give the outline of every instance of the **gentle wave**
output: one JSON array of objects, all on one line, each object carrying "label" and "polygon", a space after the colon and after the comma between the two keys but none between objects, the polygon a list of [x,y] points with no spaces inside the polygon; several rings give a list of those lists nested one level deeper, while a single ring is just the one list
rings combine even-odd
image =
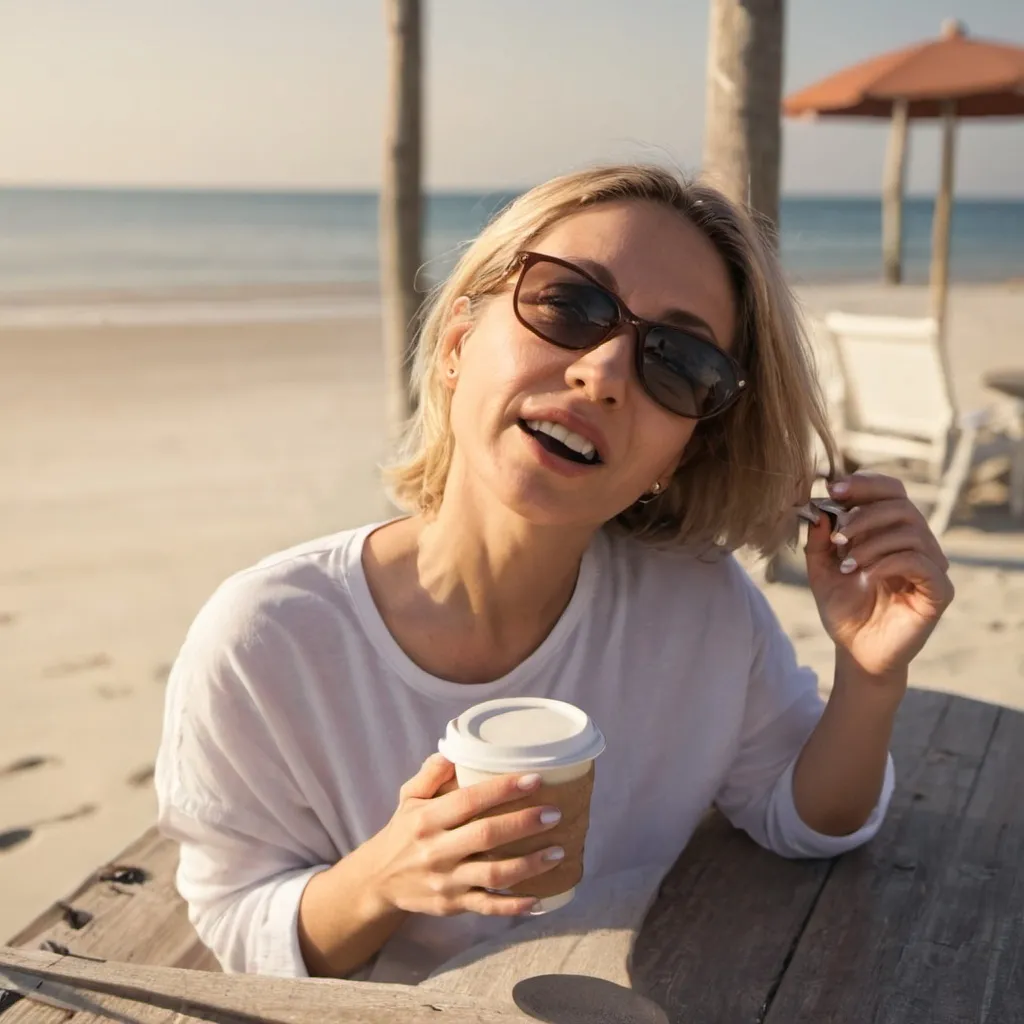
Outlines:
[{"label": "gentle wave", "polygon": [[187,301],[136,303],[92,303],[57,305],[0,305],[0,329],[44,329],[72,327],[191,325],[221,325],[276,322],[289,323],[375,317],[380,313],[380,301],[368,297],[354,296],[337,298],[313,297],[203,301]]}]

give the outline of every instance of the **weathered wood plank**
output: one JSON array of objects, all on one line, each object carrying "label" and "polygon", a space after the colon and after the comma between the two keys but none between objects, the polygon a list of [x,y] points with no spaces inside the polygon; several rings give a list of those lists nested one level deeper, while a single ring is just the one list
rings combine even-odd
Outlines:
[{"label": "weathered wood plank", "polygon": [[[759,1021],[826,880],[835,862],[785,860],[763,850],[715,813],[698,830],[663,885],[658,900],[643,927],[633,955],[634,987],[665,1007],[671,1019],[683,1021]],[[894,731],[893,747],[898,773],[923,754],[949,705],[948,695],[913,690],[901,710]]]},{"label": "weathered wood plank", "polygon": [[56,903],[10,940],[10,946],[37,947],[46,940],[77,953],[113,960],[218,971],[220,966],[199,939],[188,920],[187,909],[175,890],[174,879],[179,849],[151,828],[125,850],[114,864],[142,869],[147,879],[139,884],[125,884],[101,881],[112,865],[99,869],[63,901]]},{"label": "weathered wood plank", "polygon": [[[766,1024],[869,1024],[945,1021],[935,1000],[936,975],[929,969],[915,978],[908,973],[905,958],[908,948],[930,939],[929,923],[941,902],[950,899],[953,891],[941,882],[951,871],[956,872],[962,832],[975,826],[964,817],[1001,712],[998,707],[953,697],[927,748],[914,759],[912,747],[894,743],[894,755],[901,777],[886,825],[875,840],[837,863],[818,901],[766,1017]],[[918,702],[908,698],[906,714],[915,714]],[[952,983],[959,989],[967,982],[958,972]],[[957,1022],[978,1018],[954,1017]]]},{"label": "weathered wood plank", "polygon": [[[106,963],[0,946],[0,972],[13,971],[74,989],[80,996],[97,997],[106,995],[222,1024],[236,1024],[240,1021],[259,1021],[268,1024],[391,1024],[399,1020],[406,1024],[504,1024],[525,1019],[518,1010],[505,1010],[471,998],[421,990],[417,987],[321,979],[284,979],[251,975],[235,975],[118,963]],[[166,1024],[167,1018],[139,1018],[140,1024]]]},{"label": "weathered wood plank", "polygon": [[[902,952],[894,980],[895,991],[889,1020],[912,1021],[917,1006],[926,1007],[928,1024],[958,1024],[962,1021],[1024,1022],[1024,800],[1020,797],[1024,782],[1024,715],[1002,708],[980,775],[943,871],[935,877],[919,925]],[[926,1019],[922,1008],[918,1019]]]},{"label": "weathered wood plank", "polygon": [[478,944],[438,967],[419,989],[465,995],[498,1005],[514,1006],[513,991],[517,983],[538,975],[557,974],[599,978],[627,988],[631,987],[630,963],[636,938],[664,875],[662,868],[650,866],[581,882],[576,901],[554,914],[524,920],[503,938]]},{"label": "weathered wood plank", "polygon": [[[0,982],[14,986],[26,995],[26,1007],[33,1012],[33,1024],[46,1014],[59,1013],[73,1024],[100,1024],[107,1021],[115,1021],[121,1024],[204,1024],[203,1018],[184,1015],[173,1011],[106,994],[82,993],[70,986],[40,980],[30,975],[15,971],[0,969]],[[225,1018],[219,1024],[249,1024],[239,1017]]]}]

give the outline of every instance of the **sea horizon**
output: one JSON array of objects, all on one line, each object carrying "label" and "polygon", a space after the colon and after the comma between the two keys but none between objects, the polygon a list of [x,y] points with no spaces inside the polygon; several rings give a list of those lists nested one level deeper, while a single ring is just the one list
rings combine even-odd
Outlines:
[{"label": "sea horizon", "polygon": [[[370,191],[244,190],[213,188],[127,188],[22,185],[0,187],[0,325],[10,324],[10,308],[45,307],[65,296],[74,301],[155,293],[235,292],[235,302],[258,299],[241,293],[276,289],[289,294],[295,305],[320,299],[330,290],[345,292],[345,302],[369,310],[378,280],[378,193]],[[802,194],[783,195],[780,210],[779,243],[783,266],[793,284],[881,281],[881,202],[877,195]],[[996,282],[1024,279],[1024,201],[1023,197],[959,197],[954,207],[951,272],[953,283]],[[421,288],[442,278],[486,222],[519,193],[501,190],[475,191],[436,190],[425,193]],[[907,283],[925,283],[929,271],[933,201],[929,196],[907,196],[904,212],[904,270]]]}]

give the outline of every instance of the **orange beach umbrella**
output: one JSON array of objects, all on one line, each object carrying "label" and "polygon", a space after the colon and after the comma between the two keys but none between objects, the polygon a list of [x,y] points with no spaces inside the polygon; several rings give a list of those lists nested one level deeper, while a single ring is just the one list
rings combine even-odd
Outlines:
[{"label": "orange beach umbrella", "polygon": [[987,118],[1024,116],[1024,47],[969,37],[960,22],[946,21],[940,38],[884,54],[854,65],[785,98],[782,111],[789,117],[829,118],[858,117],[891,118],[892,124],[883,191],[883,246],[887,279],[897,284],[901,276],[901,229],[902,199],[905,176],[907,128],[910,119],[942,119],[943,127],[941,181],[933,222],[931,278],[933,311],[940,324],[944,323],[948,286],[949,246],[955,155],[955,128],[958,118]]}]

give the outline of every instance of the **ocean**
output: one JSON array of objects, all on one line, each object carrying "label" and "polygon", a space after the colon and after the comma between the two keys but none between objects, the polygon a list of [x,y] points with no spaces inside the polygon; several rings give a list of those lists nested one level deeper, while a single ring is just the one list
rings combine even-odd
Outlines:
[{"label": "ocean", "polygon": [[[230,287],[372,285],[377,279],[377,196],[357,193],[262,193],[183,191],[107,191],[0,188],[0,305],[45,303],[53,296],[150,290]],[[792,279],[798,282],[880,278],[881,217],[879,199],[854,197],[788,197],[783,200],[780,221],[781,256]],[[955,206],[951,276],[956,281],[1000,281],[1024,276],[1024,201],[960,199]],[[513,195],[501,193],[433,194],[426,201],[424,271],[428,279],[440,278],[462,248]],[[911,197],[905,209],[905,270],[909,282],[928,278],[932,200]]]}]

